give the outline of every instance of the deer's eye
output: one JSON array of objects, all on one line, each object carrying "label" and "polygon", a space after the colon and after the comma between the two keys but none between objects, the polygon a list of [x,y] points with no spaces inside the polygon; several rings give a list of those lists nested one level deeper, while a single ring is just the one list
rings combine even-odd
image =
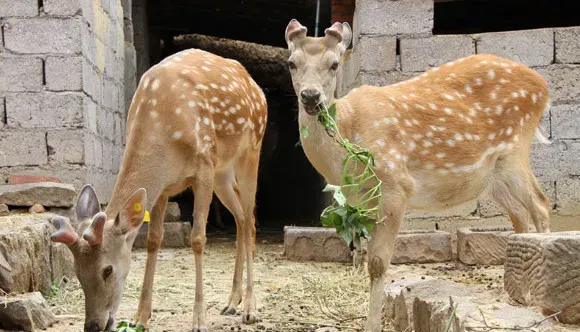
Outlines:
[{"label": "deer's eye", "polygon": [[332,70],[334,71],[338,69],[339,64],[338,62],[334,62],[331,67],[331,71]]},{"label": "deer's eye", "polygon": [[113,267],[109,265],[108,267],[107,265],[107,267],[103,269],[103,279],[105,280],[111,275],[113,271]]},{"label": "deer's eye", "polygon": [[296,65],[292,60],[288,60],[287,62],[288,66],[291,70],[295,70],[296,69]]}]

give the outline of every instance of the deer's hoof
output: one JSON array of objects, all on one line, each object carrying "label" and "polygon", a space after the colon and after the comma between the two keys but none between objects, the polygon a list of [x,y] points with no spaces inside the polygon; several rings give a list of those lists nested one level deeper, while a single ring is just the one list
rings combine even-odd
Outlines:
[{"label": "deer's hoof", "polygon": [[236,313],[236,308],[234,307],[226,307],[221,311],[221,315],[235,315]]},{"label": "deer's hoof", "polygon": [[242,316],[242,323],[245,324],[253,324],[259,322],[260,320],[255,314],[251,313],[244,313]]}]

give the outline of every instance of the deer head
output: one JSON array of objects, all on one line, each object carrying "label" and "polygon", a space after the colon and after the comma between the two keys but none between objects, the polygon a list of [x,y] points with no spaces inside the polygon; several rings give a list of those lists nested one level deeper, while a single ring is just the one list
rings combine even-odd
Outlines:
[{"label": "deer head", "polygon": [[76,209],[79,225],[76,232],[64,217],[56,216],[51,220],[57,231],[50,236],[52,241],[66,244],[73,254],[75,271],[77,277],[82,287],[85,297],[85,325],[84,330],[88,332],[115,329],[115,315],[120,303],[126,278],[130,269],[131,257],[131,249],[139,228],[142,223],[147,201],[146,191],[140,188],[125,202],[118,215],[110,218],[100,210],[100,203],[94,190],[90,185],[86,185],[82,190],[77,202]]},{"label": "deer head", "polygon": [[325,36],[317,38],[307,36],[307,29],[294,19],[289,22],[285,32],[286,41],[291,52],[288,63],[295,91],[299,99],[299,108],[310,115],[316,115],[317,106],[321,104],[330,104],[333,100],[337,82],[336,74],[341,62],[342,56],[350,44],[352,36],[352,31],[348,23],[335,23],[329,28],[325,30]]}]

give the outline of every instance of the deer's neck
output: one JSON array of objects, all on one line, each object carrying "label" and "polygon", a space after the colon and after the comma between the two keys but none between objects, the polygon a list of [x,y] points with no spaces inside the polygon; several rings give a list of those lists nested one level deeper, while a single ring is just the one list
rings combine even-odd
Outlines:
[{"label": "deer's neck", "polygon": [[[300,136],[300,140],[307,158],[320,174],[324,176],[327,182],[331,184],[339,184],[342,170],[342,161],[346,154],[343,148],[339,146],[333,138],[331,138],[327,132],[317,120],[317,117],[308,115],[304,110],[300,109],[299,114],[299,125],[302,134],[304,132],[303,127],[307,127],[308,137]],[[335,101],[337,109],[337,123],[342,136],[346,138],[350,138],[353,118],[352,108],[343,98]]]}]

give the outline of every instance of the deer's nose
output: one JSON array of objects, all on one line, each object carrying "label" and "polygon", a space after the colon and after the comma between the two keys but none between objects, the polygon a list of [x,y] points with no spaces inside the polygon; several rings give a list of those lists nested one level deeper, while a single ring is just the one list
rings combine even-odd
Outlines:
[{"label": "deer's nose", "polygon": [[302,101],[305,105],[312,106],[316,105],[319,102],[321,94],[317,90],[313,89],[307,89],[305,90],[304,90],[300,93]]},{"label": "deer's nose", "polygon": [[94,322],[85,323],[84,330],[84,332],[100,332],[101,329],[96,321],[92,321]]}]

